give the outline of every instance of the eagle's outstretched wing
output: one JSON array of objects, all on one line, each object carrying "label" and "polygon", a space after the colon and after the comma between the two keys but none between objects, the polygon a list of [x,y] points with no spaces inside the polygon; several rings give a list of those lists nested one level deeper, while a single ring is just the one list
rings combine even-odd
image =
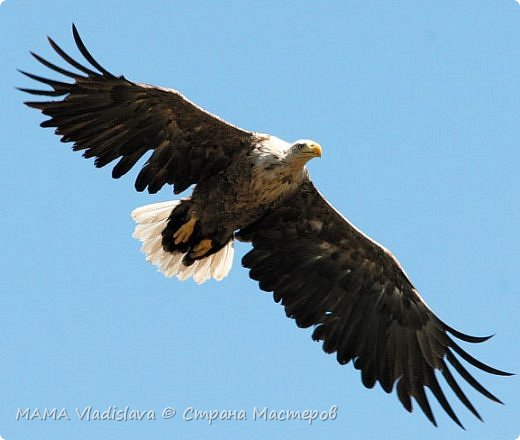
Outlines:
[{"label": "eagle's outstretched wing", "polygon": [[73,24],[73,35],[78,48],[91,67],[85,67],[70,57],[49,37],[49,42],[55,51],[67,62],[83,74],[71,72],[53,64],[36,54],[31,54],[46,67],[75,80],[69,83],[52,80],[21,71],[25,75],[50,86],[54,90],[19,89],[30,94],[56,97],[65,96],[62,100],[39,102],[25,102],[29,106],[39,109],[51,118],[40,125],[44,127],[55,127],[63,142],[74,142],[73,150],[83,150],[86,158],[95,157],[95,166],[102,167],[115,160],[120,159],[113,169],[113,177],[118,178],[128,172],[148,150],[154,151],[140,172],[135,183],[136,190],[143,191],[146,187],[150,193],[155,193],[165,184],[173,184],[175,193],[181,192],[191,185],[225,168],[232,160],[237,150],[251,147],[252,133],[234,126],[196,106],[176,91],[132,82],[121,76],[116,77],[101,66],[87,50]]},{"label": "eagle's outstretched wing", "polygon": [[448,363],[473,387],[491,400],[501,402],[475,380],[459,361],[456,355],[483,371],[499,375],[510,375],[484,364],[469,355],[454,341],[453,337],[469,342],[483,342],[489,337],[475,337],[461,333],[442,322],[429,308],[415,289],[392,254],[357,230],[328,203],[308,180],[292,199],[253,224],[239,232],[238,239],[252,242],[253,248],[243,259],[243,265],[250,269],[250,277],[258,281],[262,290],[274,292],[274,300],[284,305],[287,316],[295,319],[299,327],[315,326],[313,340],[323,341],[323,350],[328,353],[336,353],[338,363],[345,364],[352,360],[355,367],[360,370],[363,384],[370,389],[377,381],[386,392],[391,392],[395,382],[398,398],[407,410],[411,411],[413,397],[432,423],[436,422],[425,393],[425,387],[429,388],[444,409],[455,422],[463,427],[446,398],[436,377],[435,371],[440,372],[447,383],[462,402],[476,417],[481,418],[458,384],[448,368]]}]

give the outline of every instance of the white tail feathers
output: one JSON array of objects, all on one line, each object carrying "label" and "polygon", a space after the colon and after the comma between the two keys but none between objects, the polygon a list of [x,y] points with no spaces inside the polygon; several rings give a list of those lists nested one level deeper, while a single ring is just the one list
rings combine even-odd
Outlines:
[{"label": "white tail feathers", "polygon": [[182,260],[185,254],[181,252],[165,252],[162,246],[162,233],[172,211],[181,201],[169,201],[143,206],[135,209],[131,214],[137,225],[133,234],[134,238],[139,239],[143,244],[140,250],[146,254],[147,261],[157,266],[159,271],[168,277],[176,276],[181,280],[185,280],[192,276],[196,283],[201,284],[211,278],[221,281],[228,274],[231,268],[234,254],[233,240],[229,241],[222,249],[208,257],[196,261],[190,266],[183,265]]}]

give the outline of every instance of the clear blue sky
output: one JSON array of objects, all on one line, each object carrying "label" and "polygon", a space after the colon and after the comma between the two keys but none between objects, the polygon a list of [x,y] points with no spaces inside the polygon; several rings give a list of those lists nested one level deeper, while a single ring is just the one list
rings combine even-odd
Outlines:
[{"label": "clear blue sky", "polygon": [[[299,330],[270,295],[260,291],[239,263],[247,247],[240,244],[230,277],[201,286],[164,277],[145,261],[138,242],[131,238],[134,225],[129,214],[136,206],[172,198],[169,188],[154,196],[134,192],[135,171],[115,182],[107,169],[99,170],[51,133],[37,126],[44,117],[20,103],[26,98],[13,87],[35,85],[14,70],[20,68],[39,74],[48,73],[27,53],[30,49],[57,61],[44,36],[51,35],[74,54],[70,25],[75,22],[92,54],[109,70],[137,81],[176,88],[205,108],[244,128],[271,133],[288,140],[311,137],[323,145],[324,157],[309,164],[312,177],[325,196],[355,224],[395,253],[423,296],[441,318],[459,330],[478,335],[497,334],[490,342],[466,348],[480,359],[502,369],[519,372],[520,171],[520,6],[514,1],[349,1],[323,2],[167,1],[127,2],[6,0],[0,7],[1,101],[0,173],[2,250],[0,257],[0,435],[6,439],[191,439],[206,438],[483,439],[515,439],[520,433],[520,390],[518,377],[501,378],[475,372],[475,376],[507,404],[495,405],[465,385],[464,389],[486,420],[483,425],[447,393],[468,432],[463,432],[432,402],[440,427],[436,430],[420,412],[406,413],[394,394],[365,389],[351,364],[341,367],[310,338],[311,330]],[[253,408],[326,411],[337,404],[337,419],[325,422],[252,421]],[[79,421],[74,411],[89,406],[102,410],[114,406],[156,411],[158,421]],[[182,421],[182,412],[190,407],[200,410],[247,410],[247,421]],[[17,408],[66,408],[71,421],[16,421]],[[169,405],[178,411],[172,420],[161,420],[161,410]]]}]

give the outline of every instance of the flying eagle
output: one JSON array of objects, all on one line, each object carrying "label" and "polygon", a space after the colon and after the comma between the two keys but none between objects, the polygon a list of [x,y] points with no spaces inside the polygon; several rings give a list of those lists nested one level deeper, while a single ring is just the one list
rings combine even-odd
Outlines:
[{"label": "flying eagle", "polygon": [[52,90],[20,88],[26,93],[60,99],[24,103],[50,117],[41,127],[54,127],[62,142],[73,142],[73,150],[81,150],[85,158],[94,158],[98,168],[117,160],[112,172],[114,179],[123,176],[151,149],[151,154],[137,176],[135,187],[138,191],[158,192],[164,185],[173,185],[173,193],[180,194],[195,184],[191,197],[139,207],[131,213],[137,223],[134,236],[143,242],[142,251],[166,275],[203,282],[211,278],[220,280],[227,275],[232,265],[234,239],[252,243],[252,249],[241,259],[252,279],[257,280],[261,289],[273,293],[275,302],[281,302],[287,315],[301,328],[314,327],[312,339],[323,342],[323,351],[335,354],[340,365],[352,361],[366,387],[371,388],[377,383],[389,394],[395,385],[398,398],[406,410],[411,411],[413,398],[431,422],[437,425],[424,390],[428,388],[451,418],[462,427],[443,392],[436,374],[440,374],[458,398],[477,418],[482,419],[453,376],[448,364],[476,390],[493,401],[500,402],[465,369],[459,358],[479,369],[495,375],[510,375],[477,360],[461,348],[454,339],[475,343],[488,340],[459,332],[439,319],[421,297],[396,259],[389,251],[361,232],[331,206],[313,185],[305,165],[311,159],[322,155],[319,143],[307,139],[289,143],[270,135],[243,130],[203,110],[175,90],[133,82],[106,70],[89,53],[73,24],[73,36],[79,50],[90,66],[79,64],[49,38],[50,45],[77,73],[60,67],[33,53],[34,57],[45,66],[69,78],[72,82],[56,81],[21,71],[24,75],[50,86]]}]

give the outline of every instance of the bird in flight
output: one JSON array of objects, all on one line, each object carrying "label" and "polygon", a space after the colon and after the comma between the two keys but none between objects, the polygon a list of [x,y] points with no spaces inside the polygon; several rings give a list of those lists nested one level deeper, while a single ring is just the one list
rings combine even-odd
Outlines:
[{"label": "bird in flight", "polygon": [[462,425],[447,399],[438,380],[440,375],[465,407],[477,417],[481,417],[452,374],[452,369],[477,391],[495,402],[501,402],[472,376],[460,360],[488,373],[505,376],[510,374],[481,363],[457,344],[456,339],[472,343],[482,342],[490,338],[472,336],[456,330],[438,318],[419,294],[395,257],[386,249],[357,229],[330,204],[315,187],[305,166],[308,161],[322,155],[321,145],[308,139],[290,143],[271,135],[241,129],[200,108],[175,90],[138,83],[114,75],[100,65],[88,51],[73,24],[73,38],[87,65],[77,62],[49,37],[50,46],[70,66],[65,69],[32,52],[35,59],[51,70],[71,79],[68,83],[20,71],[29,78],[50,86],[50,90],[19,88],[32,95],[45,96],[51,99],[24,103],[49,117],[40,126],[54,127],[62,142],[72,142],[74,151],[82,151],[85,158],[95,158],[95,167],[103,167],[115,161],[112,171],[113,178],[124,176],[146,153],[152,153],[137,175],[135,189],[157,193],[165,185],[172,185],[176,195],[194,185],[191,195],[182,199],[152,204],[135,209],[131,214],[137,223],[134,236],[141,241],[146,258],[167,276],[204,282],[211,278],[220,280],[227,275],[232,265],[234,239],[251,243],[252,249],[242,258],[242,264],[263,291],[273,292],[274,300],[284,306],[286,314],[301,328],[314,327],[312,339],[323,342],[323,351],[335,354],[340,365],[351,362],[361,373],[362,384],[371,389],[377,382],[388,394],[395,388],[398,398],[406,410],[411,411],[413,399],[432,423],[437,425],[425,391],[429,390],[455,423]]}]

